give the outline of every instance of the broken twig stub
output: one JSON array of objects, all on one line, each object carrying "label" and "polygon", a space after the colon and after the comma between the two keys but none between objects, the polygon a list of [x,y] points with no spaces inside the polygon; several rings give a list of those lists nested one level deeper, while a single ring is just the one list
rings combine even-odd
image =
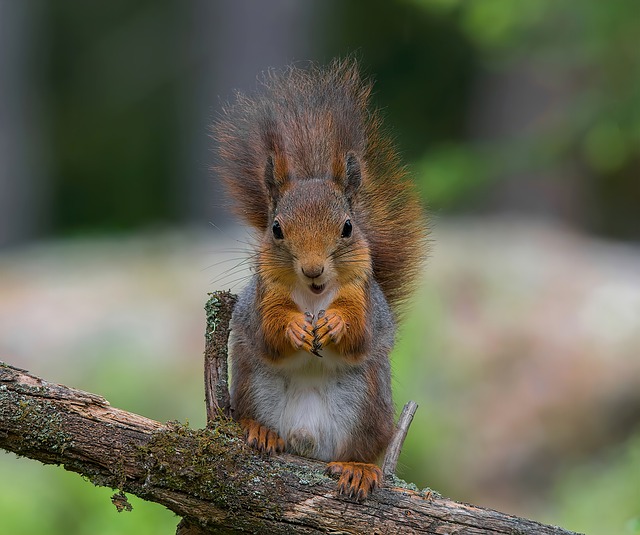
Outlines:
[{"label": "broken twig stub", "polygon": [[229,324],[234,307],[238,297],[228,291],[218,291],[209,294],[210,297],[205,306],[206,316],[204,367],[205,399],[206,403],[207,425],[212,424],[221,411],[225,416],[230,416],[230,399],[228,385],[228,350],[227,345],[229,333]]},{"label": "broken twig stub", "polygon": [[414,401],[410,401],[404,406],[396,427],[396,431],[387,449],[383,462],[382,469],[385,479],[391,478],[395,473],[395,471],[404,441],[406,437],[408,430],[418,406]]}]

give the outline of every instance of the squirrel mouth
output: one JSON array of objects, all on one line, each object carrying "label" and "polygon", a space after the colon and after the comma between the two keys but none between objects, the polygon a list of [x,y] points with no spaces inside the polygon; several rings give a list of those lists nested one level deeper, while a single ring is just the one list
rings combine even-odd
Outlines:
[{"label": "squirrel mouth", "polygon": [[320,294],[324,291],[325,287],[325,284],[319,285],[314,284],[316,283],[312,283],[310,286],[311,291],[315,294],[319,295]]}]

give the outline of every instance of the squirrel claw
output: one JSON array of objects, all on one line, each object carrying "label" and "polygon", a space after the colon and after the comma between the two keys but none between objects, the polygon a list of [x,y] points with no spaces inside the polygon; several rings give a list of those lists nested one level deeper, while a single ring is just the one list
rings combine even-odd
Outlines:
[{"label": "squirrel claw", "polygon": [[379,467],[373,464],[356,462],[330,462],[327,466],[325,473],[332,476],[339,476],[338,485],[338,493],[349,497],[354,498],[358,501],[362,501],[368,496],[369,492],[381,486],[382,480],[382,473]]},{"label": "squirrel claw", "polygon": [[318,319],[314,331],[314,345],[316,345],[320,348],[324,346],[329,342],[337,343],[341,340],[344,330],[348,329],[348,325],[343,319],[339,312],[330,309],[329,311],[320,311],[318,314]]},{"label": "squirrel claw", "polygon": [[246,443],[251,447],[269,455],[273,453],[282,453],[285,449],[285,445],[284,441],[276,432],[252,419],[244,419],[239,421],[245,432]]},{"label": "squirrel claw", "polygon": [[295,349],[303,349],[311,353],[314,348],[314,337],[313,330],[309,331],[308,326],[304,321],[300,321],[300,319],[294,319],[289,322],[286,332],[287,337]]}]

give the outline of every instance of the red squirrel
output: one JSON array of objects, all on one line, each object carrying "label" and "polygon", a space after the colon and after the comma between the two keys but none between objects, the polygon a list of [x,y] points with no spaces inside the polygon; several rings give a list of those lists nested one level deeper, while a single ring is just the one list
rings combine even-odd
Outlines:
[{"label": "red squirrel", "polygon": [[362,499],[382,482],[382,473],[374,463],[385,450],[395,430],[389,355],[393,347],[399,307],[414,287],[426,250],[426,229],[420,200],[388,137],[382,133],[379,113],[370,107],[371,83],[361,77],[355,60],[336,60],[329,67],[291,68],[282,73],[269,72],[262,81],[262,90],[252,95],[239,95],[235,103],[225,108],[214,129],[219,149],[218,172],[243,220],[256,230],[258,239],[253,278],[240,295],[232,317],[229,350],[231,362],[231,402],[233,415],[244,429],[249,446],[274,454],[285,451],[329,462],[327,472],[338,477],[338,492]]}]

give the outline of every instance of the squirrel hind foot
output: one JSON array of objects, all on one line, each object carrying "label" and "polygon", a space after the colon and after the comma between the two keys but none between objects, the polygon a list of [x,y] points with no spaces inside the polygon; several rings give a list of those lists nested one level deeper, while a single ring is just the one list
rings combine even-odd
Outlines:
[{"label": "squirrel hind foot", "polygon": [[305,457],[313,457],[316,450],[317,445],[316,441],[309,431],[305,429],[297,429],[290,434],[287,438],[287,449],[292,453]]},{"label": "squirrel hind foot", "polygon": [[276,453],[282,453],[285,449],[285,442],[276,432],[252,419],[244,419],[239,422],[245,432],[245,439],[247,444],[251,447],[256,449],[261,452],[269,454]]},{"label": "squirrel hind foot", "polygon": [[325,473],[332,476],[339,476],[338,483],[338,493],[354,498],[358,501],[361,501],[367,498],[369,492],[381,486],[383,478],[381,469],[374,464],[357,462],[330,462],[326,468]]}]

